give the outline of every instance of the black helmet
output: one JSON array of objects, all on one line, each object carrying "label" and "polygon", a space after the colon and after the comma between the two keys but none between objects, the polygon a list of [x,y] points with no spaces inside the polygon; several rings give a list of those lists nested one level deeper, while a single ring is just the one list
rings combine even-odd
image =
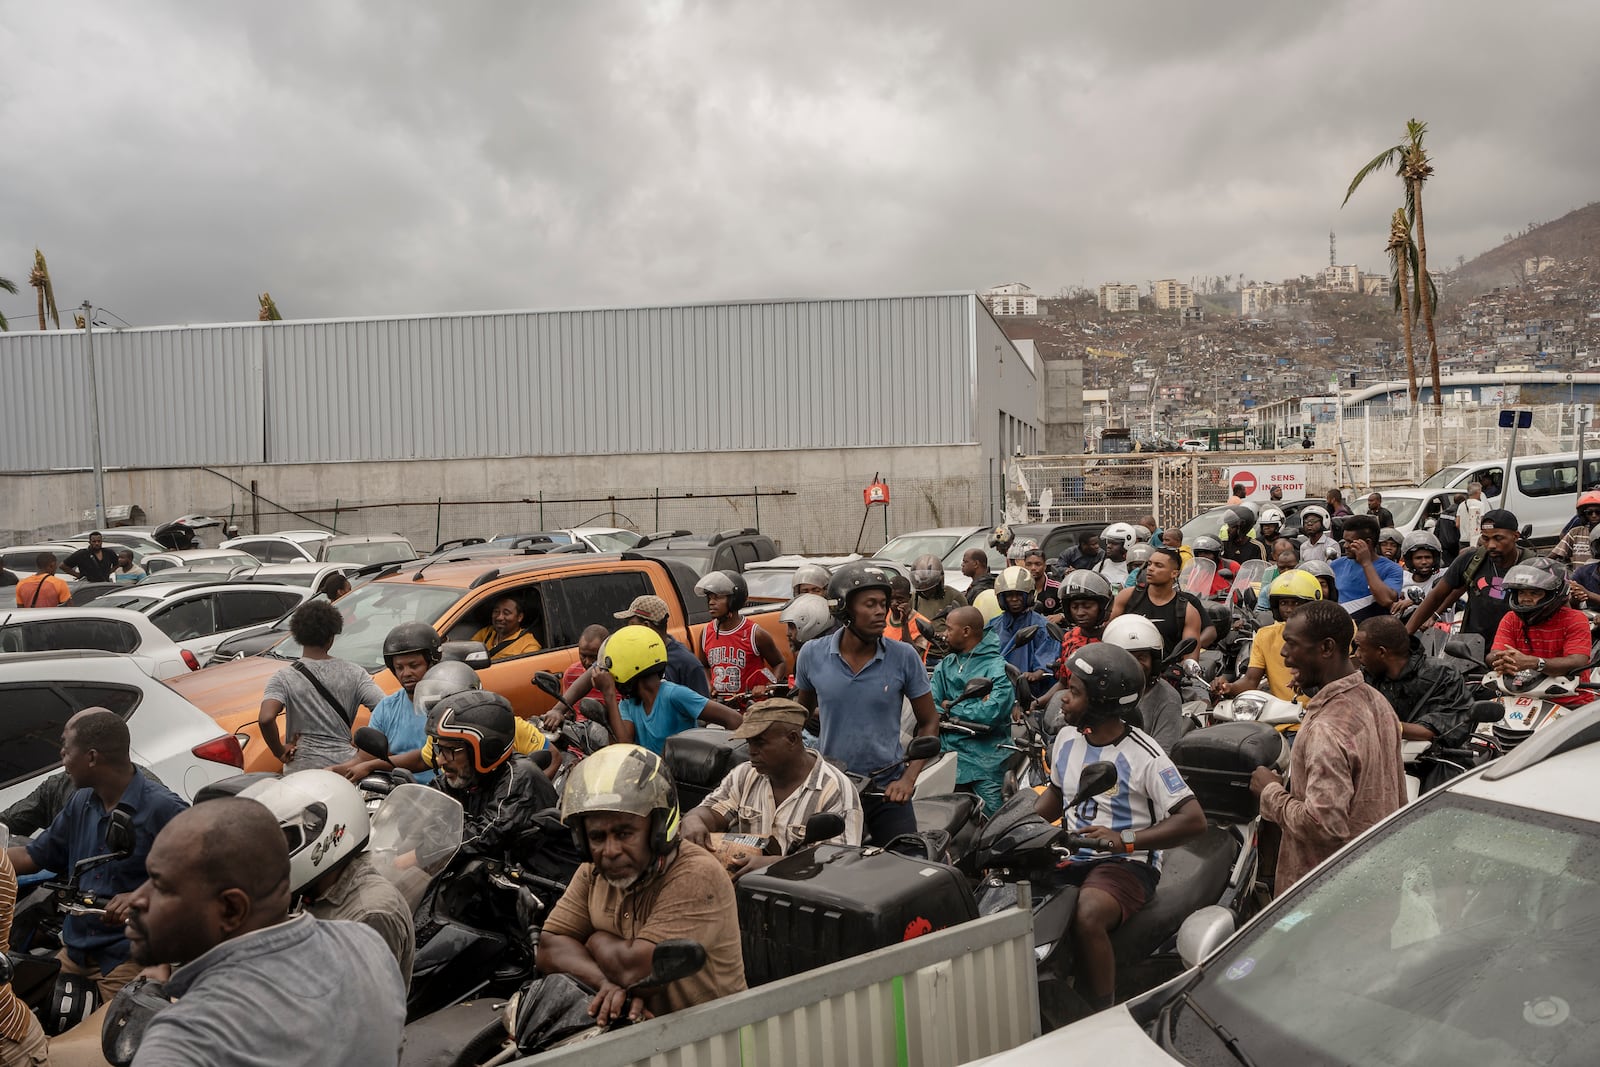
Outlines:
[{"label": "black helmet", "polygon": [[1104,577],[1096,572],[1084,570],[1073,570],[1062,579],[1059,592],[1059,599],[1064,603],[1080,600],[1095,600],[1104,608],[1111,602],[1113,595],[1110,585]]},{"label": "black helmet", "polygon": [[[1545,557],[1539,557],[1514,566],[1506,574],[1503,584],[1512,609],[1528,628],[1551,618],[1566,601],[1567,579],[1565,568],[1558,563]],[[1524,606],[1519,603],[1515,595],[1518,590],[1536,590],[1546,594],[1534,605]]]},{"label": "black helmet", "polygon": [[407,622],[399,625],[390,630],[384,640],[382,651],[382,661],[393,672],[393,657],[409,653],[422,653],[431,667],[441,661],[441,639],[432,627],[422,622]]},{"label": "black helmet", "polygon": [[433,733],[436,741],[449,740],[465,743],[472,751],[474,769],[481,774],[488,774],[502,766],[512,755],[516,717],[508,700],[499,694],[485,690],[470,690],[440,699],[436,706],[437,718]]},{"label": "black helmet", "polygon": [[888,570],[868,561],[859,561],[846,564],[834,570],[826,593],[833,615],[842,621],[850,622],[849,605],[850,599],[859,592],[871,589],[881,589],[887,597],[892,591],[892,579]]},{"label": "black helmet", "polygon": [[699,595],[708,596],[713,594],[728,597],[729,601],[729,611],[735,613],[745,606],[748,599],[748,587],[742,576],[738,572],[730,570],[709,572],[696,583],[694,590]]},{"label": "black helmet", "polygon": [[1065,665],[1068,671],[1085,686],[1089,699],[1089,708],[1084,718],[1102,718],[1108,715],[1118,715],[1137,704],[1142,694],[1146,678],[1144,669],[1130,652],[1118,645],[1099,642],[1087,645],[1070,655]]}]

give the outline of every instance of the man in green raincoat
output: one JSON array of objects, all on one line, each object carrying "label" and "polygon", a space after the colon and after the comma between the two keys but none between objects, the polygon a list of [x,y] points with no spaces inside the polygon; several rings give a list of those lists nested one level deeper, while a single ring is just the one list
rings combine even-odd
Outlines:
[{"label": "man in green raincoat", "polygon": [[[1014,694],[1001,653],[998,633],[985,628],[982,613],[969,606],[950,611],[945,637],[949,652],[940,662],[931,680],[932,694],[941,715],[980,729],[977,737],[953,731],[941,731],[942,749],[956,752],[958,788],[976,793],[982,800],[986,814],[992,815],[1002,804],[1003,767],[1008,754],[999,747],[1010,741],[1010,725]],[[994,686],[985,697],[960,699],[965,686],[974,678],[992,678]]]}]

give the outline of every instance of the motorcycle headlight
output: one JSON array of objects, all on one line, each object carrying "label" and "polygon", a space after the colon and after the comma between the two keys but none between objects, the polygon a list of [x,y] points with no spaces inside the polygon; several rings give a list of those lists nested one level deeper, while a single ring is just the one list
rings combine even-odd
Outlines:
[{"label": "motorcycle headlight", "polygon": [[1253,721],[1259,718],[1265,706],[1264,695],[1259,697],[1251,694],[1244,694],[1234,700],[1234,719],[1242,721]]}]

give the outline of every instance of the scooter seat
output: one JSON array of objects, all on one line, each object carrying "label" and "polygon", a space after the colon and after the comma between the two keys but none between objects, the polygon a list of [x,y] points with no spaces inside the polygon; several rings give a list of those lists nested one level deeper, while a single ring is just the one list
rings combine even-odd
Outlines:
[{"label": "scooter seat", "polygon": [[972,822],[981,800],[974,794],[954,793],[938,796],[918,798],[913,801],[913,807],[919,831],[938,830],[954,838],[960,829]]},{"label": "scooter seat", "polygon": [[1150,956],[1175,934],[1185,918],[1202,907],[1215,903],[1221,898],[1233,865],[1238,855],[1238,842],[1229,830],[1209,825],[1204,835],[1178,848],[1165,850],[1162,855],[1162,874],[1155,894],[1133,918],[1113,932],[1112,940],[1118,967],[1129,966]]}]

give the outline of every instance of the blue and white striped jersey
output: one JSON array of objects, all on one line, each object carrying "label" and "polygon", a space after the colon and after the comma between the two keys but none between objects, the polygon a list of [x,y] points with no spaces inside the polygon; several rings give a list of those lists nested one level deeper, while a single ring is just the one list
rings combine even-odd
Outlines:
[{"label": "blue and white striped jersey", "polygon": [[[1152,737],[1132,725],[1115,745],[1095,746],[1074,727],[1063,727],[1054,744],[1051,779],[1067,801],[1076,793],[1083,767],[1099,761],[1109,761],[1118,769],[1118,784],[1110,791],[1088,799],[1064,813],[1062,826],[1072,832],[1081,832],[1093,826],[1106,826],[1115,831],[1147,829],[1166,818],[1176,807],[1193,794],[1166,753]],[[1138,850],[1121,858],[1146,862],[1160,870],[1161,852]],[[1104,854],[1084,850],[1073,858],[1086,860],[1104,858]]]}]

